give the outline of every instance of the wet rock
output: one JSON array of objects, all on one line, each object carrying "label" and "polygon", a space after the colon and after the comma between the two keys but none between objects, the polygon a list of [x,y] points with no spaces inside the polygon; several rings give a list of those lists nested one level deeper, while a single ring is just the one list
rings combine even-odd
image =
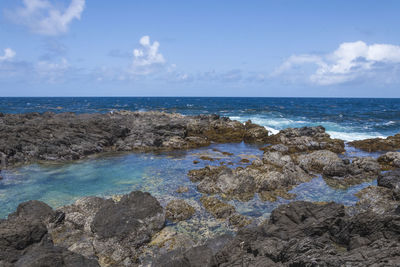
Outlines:
[{"label": "wet rock", "polygon": [[29,200],[31,201],[24,202],[18,205],[17,210],[13,213],[12,213],[7,217],[11,218],[15,218],[22,217],[28,220],[33,221],[37,220],[45,223],[50,221],[54,218],[55,214],[55,213],[52,208],[43,202],[35,200]]},{"label": "wet rock", "polygon": [[200,201],[208,212],[210,212],[215,218],[220,219],[228,219],[229,223],[237,228],[241,228],[251,223],[251,220],[245,216],[237,213],[235,208],[231,205],[224,202],[214,197],[202,196]]},{"label": "wet rock", "polygon": [[85,114],[63,113],[56,114],[49,112],[42,114],[7,114],[2,117],[2,122],[0,126],[0,165],[11,165],[29,163],[37,161],[64,161],[80,159],[88,155],[108,151],[153,151],[194,148],[208,145],[212,142],[224,143],[229,142],[264,142],[267,137],[266,131],[263,127],[252,124],[246,126],[239,122],[214,115],[188,116],[158,112],[142,112],[116,111],[108,114]]},{"label": "wet rock", "polygon": [[175,191],[178,193],[185,193],[189,191],[189,188],[185,186],[181,186]]},{"label": "wet rock", "polygon": [[[325,128],[321,126],[315,127],[289,128],[282,130],[277,134],[269,136],[267,142],[273,145],[280,144],[286,146],[288,149],[288,153],[304,152],[308,152],[316,150],[329,150],[336,153],[340,153],[344,152],[344,141],[337,139],[331,139],[329,135],[325,132]],[[266,147],[266,150],[275,149],[277,148],[272,148]],[[282,152],[284,151],[274,150],[277,151]]]},{"label": "wet rock", "polygon": [[397,135],[386,137],[388,138],[381,139],[383,138],[378,138],[359,140],[353,141],[349,143],[351,145],[357,148],[368,152],[383,151],[395,151],[400,149],[400,134],[395,134]]},{"label": "wet rock", "polygon": [[381,165],[383,169],[388,170],[396,168],[400,168],[400,152],[387,152],[379,157],[378,160],[378,161]]},{"label": "wet rock", "polygon": [[223,202],[215,197],[211,197],[203,196],[200,200],[202,204],[208,212],[209,212],[215,217],[219,219],[225,219],[229,217],[235,212],[235,208],[231,205]]},{"label": "wet rock", "polygon": [[265,143],[266,140],[268,136],[268,132],[265,128],[265,127],[252,123],[251,120],[247,120],[249,121],[245,122],[245,129],[246,131],[244,136],[244,140],[245,142],[254,143]]},{"label": "wet rock", "polygon": [[178,200],[173,200],[168,203],[166,207],[166,218],[171,221],[176,222],[188,219],[195,213],[195,209],[183,200],[181,199],[176,199]]}]

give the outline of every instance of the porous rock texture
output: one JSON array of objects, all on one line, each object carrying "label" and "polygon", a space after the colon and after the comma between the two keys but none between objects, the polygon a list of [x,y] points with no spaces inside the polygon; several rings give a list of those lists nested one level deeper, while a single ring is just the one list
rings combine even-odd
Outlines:
[{"label": "porous rock texture", "polygon": [[397,135],[386,137],[388,138],[376,138],[360,140],[353,141],[349,143],[351,145],[357,148],[368,152],[383,151],[393,151],[400,150],[400,134],[395,134]]},{"label": "porous rock texture", "polygon": [[354,216],[348,216],[343,205],[332,203],[328,203],[323,205],[300,201],[280,206],[272,212],[271,217],[261,225],[256,227],[244,228],[238,232],[237,236],[227,241],[219,248],[215,250],[209,245],[195,247],[180,253],[172,252],[155,260],[158,266],[397,266],[400,261],[400,247],[399,243],[400,233],[400,215],[395,213],[386,213],[379,216],[369,212],[365,212]]},{"label": "porous rock texture", "polygon": [[265,143],[269,132],[263,127],[249,122],[245,124],[215,115],[186,116],[161,112],[144,112],[116,111],[108,114],[86,114],[64,113],[55,114],[51,112],[19,114],[0,114],[0,156],[4,154],[4,161],[9,165],[29,163],[40,160],[53,161],[75,160],[96,153],[108,151],[131,151],[135,150],[146,151],[181,149],[193,148],[208,145],[212,142],[222,143],[229,142],[258,142]]}]

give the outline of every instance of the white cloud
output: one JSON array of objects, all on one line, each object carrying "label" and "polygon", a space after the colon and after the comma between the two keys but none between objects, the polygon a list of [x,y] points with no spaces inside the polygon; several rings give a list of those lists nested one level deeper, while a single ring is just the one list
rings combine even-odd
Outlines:
[{"label": "white cloud", "polygon": [[370,77],[378,73],[382,75],[381,70],[389,68],[400,63],[400,46],[388,44],[376,44],[368,45],[361,40],[356,42],[351,42],[343,43],[333,52],[322,56],[316,55],[294,55],[290,57],[278,68],[271,74],[274,76],[279,75],[285,72],[292,71],[297,67],[303,68],[307,64],[311,64],[317,67],[312,73],[307,76],[310,82],[320,85],[328,85],[344,83],[363,77]]},{"label": "white cloud", "polygon": [[61,10],[51,2],[47,0],[23,0],[23,7],[19,8],[12,12],[8,12],[8,17],[13,21],[19,24],[24,25],[30,28],[32,32],[44,35],[58,35],[67,32],[69,24],[75,19],[80,19],[80,18],[85,6],[85,0],[72,0],[68,7],[62,10]]},{"label": "white cloud", "polygon": [[2,56],[0,56],[0,62],[9,60],[13,58],[14,56],[15,58],[16,52],[9,48],[5,48],[4,51],[4,55]]},{"label": "white cloud", "polygon": [[166,60],[165,60],[163,55],[158,51],[160,46],[159,42],[155,41],[151,44],[149,36],[143,36],[139,42],[141,47],[133,50],[133,61],[131,71],[133,74],[142,75],[146,75],[152,73],[159,67],[165,64]]}]

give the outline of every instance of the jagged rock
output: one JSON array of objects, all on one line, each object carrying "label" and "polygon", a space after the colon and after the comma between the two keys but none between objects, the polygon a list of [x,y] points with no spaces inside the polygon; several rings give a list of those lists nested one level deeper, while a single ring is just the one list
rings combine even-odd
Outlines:
[{"label": "jagged rock", "polygon": [[397,135],[386,137],[388,138],[381,139],[383,138],[378,138],[359,140],[353,141],[349,143],[351,145],[357,148],[368,152],[383,151],[395,151],[400,149],[400,134],[395,134]]},{"label": "jagged rock", "polygon": [[379,157],[378,160],[378,161],[381,165],[383,169],[388,170],[395,168],[400,168],[400,152],[387,152]]},{"label": "jagged rock", "polygon": [[390,189],[384,187],[378,186],[368,186],[355,194],[359,199],[356,205],[348,207],[347,209],[350,214],[355,214],[370,211],[376,214],[380,215],[389,212],[394,212],[399,205],[398,201],[394,200],[393,193]]},{"label": "jagged rock", "polygon": [[162,207],[157,200],[148,193],[144,193],[140,191],[135,191],[127,195],[123,196],[119,202],[115,203],[110,201],[103,204],[96,214],[91,225],[92,232],[101,239],[114,238],[125,243],[125,242],[135,247],[139,246],[146,242],[150,241],[152,235],[163,228],[165,220]]},{"label": "jagged rock", "polygon": [[265,142],[267,138],[267,132],[263,127],[252,124],[245,125],[239,122],[215,115],[185,116],[178,114],[170,114],[162,112],[141,112],[117,111],[106,114],[93,114],[55,113],[47,112],[43,114],[36,113],[22,114],[5,114],[0,125],[0,150],[1,162],[10,165],[29,163],[40,160],[53,161],[76,160],[91,154],[107,151],[151,151],[194,148],[208,145],[212,142]]},{"label": "jagged rock", "polygon": [[[337,139],[331,139],[329,135],[325,132],[325,128],[321,126],[315,127],[289,128],[282,130],[277,134],[269,136],[267,143],[274,145],[278,144],[285,145],[288,149],[287,153],[305,152],[309,152],[315,150],[329,150],[336,153],[340,153],[344,152],[344,141]],[[272,148],[266,147],[265,150],[276,149],[276,147]]]},{"label": "jagged rock", "polygon": [[264,143],[268,136],[268,132],[265,128],[265,127],[252,123],[251,120],[247,120],[249,121],[245,122],[245,127],[246,131],[244,136],[244,140],[245,142],[254,143]]},{"label": "jagged rock", "polygon": [[395,169],[397,170],[389,171],[378,176],[377,183],[380,187],[385,187],[391,189],[393,193],[393,197],[397,199],[398,200],[400,200],[400,169]]},{"label": "jagged rock", "polygon": [[380,172],[380,167],[376,159],[369,157],[362,158],[356,158],[350,163],[347,159],[339,161],[331,162],[323,168],[323,176],[328,185],[337,188],[345,188],[352,185],[359,184],[366,181],[373,180],[377,178]]},{"label": "jagged rock", "polygon": [[299,166],[305,170],[320,173],[322,172],[325,166],[330,165],[336,163],[341,163],[342,161],[336,154],[328,150],[319,150],[308,154],[304,154],[300,155],[297,159]]},{"label": "jagged rock", "polygon": [[345,209],[342,205],[331,203],[320,205],[307,202],[293,202],[287,205],[282,205],[273,211],[270,219],[260,226],[241,230],[235,238],[216,254],[217,266],[239,266],[243,263],[247,266],[362,266],[379,265],[396,266],[400,259],[400,245],[398,245],[400,216],[395,214],[384,214],[378,217],[375,213],[366,212],[353,216],[346,215]]},{"label": "jagged rock", "polygon": [[10,215],[8,219],[0,221],[0,266],[79,266],[99,266],[96,260],[89,259],[79,254],[70,251],[65,248],[55,246],[43,221],[49,221],[55,213],[45,203],[37,201],[31,201],[20,204],[16,212]]},{"label": "jagged rock", "polygon": [[171,221],[176,222],[188,219],[195,213],[195,209],[183,200],[181,199],[177,199],[169,202],[166,207],[166,218]]}]

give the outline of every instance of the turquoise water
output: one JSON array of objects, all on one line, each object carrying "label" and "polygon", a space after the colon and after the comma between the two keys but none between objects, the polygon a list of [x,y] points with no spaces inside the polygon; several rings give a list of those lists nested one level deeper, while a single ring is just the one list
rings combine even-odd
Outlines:
[{"label": "turquoise water", "polygon": [[[186,174],[190,169],[203,167],[207,165],[218,165],[222,162],[233,162],[233,167],[247,165],[239,162],[242,158],[255,159],[251,155],[261,156],[262,152],[257,146],[240,143],[238,144],[220,144],[200,149],[163,153],[129,153],[105,154],[79,161],[62,164],[35,164],[3,172],[4,179],[0,181],[0,217],[4,217],[15,209],[20,202],[35,199],[43,201],[55,208],[64,205],[73,203],[77,199],[83,196],[94,195],[106,197],[118,194],[125,194],[135,190],[148,191],[160,200],[163,206],[173,198],[183,198],[196,203],[201,196],[196,190],[196,185],[189,180]],[[376,183],[373,181],[341,190],[330,188],[320,176],[307,183],[301,184],[290,192],[297,194],[296,200],[323,201],[334,201],[350,205],[354,204],[358,200],[353,194],[366,186]],[[280,198],[275,202],[262,202],[257,195],[251,200],[246,202],[230,201],[240,213],[257,218],[266,218],[275,207],[289,201]],[[192,160],[198,160],[202,154],[217,159],[213,162],[200,160],[199,164],[194,165]],[[180,185],[189,187],[189,192],[181,194],[175,192]],[[224,155],[218,151],[227,151],[235,154],[231,156]]]}]

